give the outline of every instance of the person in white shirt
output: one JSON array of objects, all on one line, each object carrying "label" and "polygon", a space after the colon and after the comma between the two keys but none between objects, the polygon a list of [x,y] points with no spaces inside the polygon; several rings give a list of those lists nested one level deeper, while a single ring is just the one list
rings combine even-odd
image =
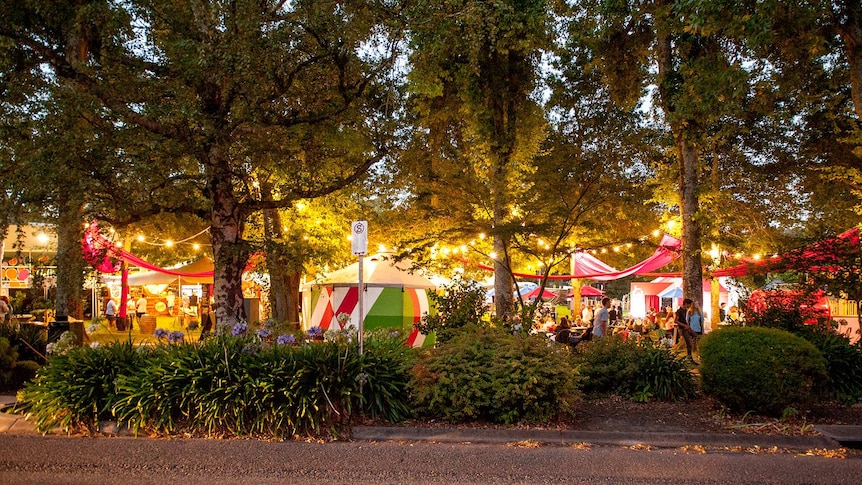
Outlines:
[{"label": "person in white shirt", "polygon": [[105,311],[105,315],[108,321],[108,327],[116,330],[116,320],[118,311],[117,310],[117,305],[114,300],[109,298],[106,303]]},{"label": "person in white shirt", "polygon": [[138,299],[136,303],[136,311],[137,319],[140,321],[143,316],[147,314],[147,307],[148,303],[146,297],[142,294]]},{"label": "person in white shirt", "polygon": [[602,306],[595,313],[593,321],[593,335],[597,337],[603,337],[608,335],[608,330],[609,314],[608,310],[610,306],[610,298],[605,296],[602,300]]}]

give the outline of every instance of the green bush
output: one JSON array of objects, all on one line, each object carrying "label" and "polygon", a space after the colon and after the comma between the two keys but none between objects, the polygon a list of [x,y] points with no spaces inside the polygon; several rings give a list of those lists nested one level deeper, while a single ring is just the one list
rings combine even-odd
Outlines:
[{"label": "green bush", "polygon": [[798,334],[816,346],[826,360],[828,375],[827,384],[829,393],[834,397],[848,404],[859,402],[862,397],[862,340],[853,345],[847,338],[821,326],[806,326]]},{"label": "green bush", "polygon": [[740,412],[749,411],[779,417],[789,407],[803,407],[811,403],[824,388],[827,378],[826,361],[816,347],[802,338],[783,330],[757,327],[718,329],[705,336],[700,344],[702,386],[705,393],[712,395],[732,410]]},{"label": "green bush", "polygon": [[523,421],[542,422],[569,410],[572,403],[577,398],[576,377],[570,356],[563,346],[549,347],[544,339],[536,337],[525,338],[514,336],[498,329],[470,327],[464,329],[447,342],[421,355],[414,368],[412,386],[413,400],[419,414],[441,418],[448,422],[481,421],[512,423]]},{"label": "green bush", "polygon": [[577,360],[579,373],[583,379],[581,388],[585,393],[598,395],[613,394],[641,401],[653,398],[665,401],[677,401],[689,399],[696,394],[696,381],[681,359],[676,358],[670,350],[650,343],[640,344],[632,340],[625,341],[618,336],[597,339],[580,344],[578,348]]},{"label": "green bush", "polygon": [[20,360],[18,350],[4,337],[0,337],[0,391],[19,389],[26,381],[30,380],[35,376],[38,369],[38,363],[27,360]]},{"label": "green bush", "polygon": [[42,327],[34,325],[18,325],[6,323],[0,325],[0,337],[7,338],[11,346],[18,350],[18,361],[24,361],[45,362],[47,339],[47,331]]},{"label": "green bush", "polygon": [[62,356],[52,357],[50,363],[23,395],[23,405],[38,418],[36,423],[42,431],[55,426],[94,425],[98,420],[114,418],[136,430],[144,428],[172,432],[182,427],[199,431],[240,435],[261,434],[280,437],[297,433],[329,433],[336,435],[358,414],[394,421],[410,417],[408,384],[414,351],[406,346],[401,335],[382,335],[371,333],[366,341],[365,352],[360,356],[354,339],[342,338],[337,341],[299,346],[265,345],[258,337],[221,335],[194,344],[174,343],[136,350],[128,343],[94,349],[86,348],[75,349]]},{"label": "green bush", "polygon": [[423,316],[419,325],[419,330],[426,335],[434,332],[438,342],[445,342],[459,333],[464,327],[481,326],[485,308],[485,291],[477,282],[457,279],[440,293],[429,292],[428,296],[435,313]]},{"label": "green bush", "polygon": [[145,348],[135,348],[129,341],[108,346],[75,348],[65,354],[51,357],[48,363],[40,369],[34,380],[26,385],[22,391],[19,406],[32,414],[37,428],[44,431],[57,426],[68,428],[78,425],[84,425],[93,428],[100,420],[112,419],[112,407],[119,399],[116,383],[119,376],[128,375],[141,369],[145,364],[148,353]]}]

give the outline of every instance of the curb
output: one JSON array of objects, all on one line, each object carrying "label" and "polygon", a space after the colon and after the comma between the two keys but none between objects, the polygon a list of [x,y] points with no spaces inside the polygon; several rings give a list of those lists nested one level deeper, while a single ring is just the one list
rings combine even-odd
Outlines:
[{"label": "curb", "polygon": [[797,450],[826,449],[835,449],[841,446],[834,438],[826,436],[743,435],[708,433],[621,432],[564,430],[517,430],[470,428],[416,428],[369,426],[358,426],[351,429],[353,440],[376,441],[419,441],[449,443],[476,443],[499,444],[531,441],[544,444],[567,445],[582,443],[611,446],[627,446],[644,445],[665,448],[677,448],[687,446],[770,448],[774,447]]},{"label": "curb", "polygon": [[[420,428],[377,426],[356,426],[351,429],[351,439],[363,441],[393,441],[490,444],[507,444],[528,441],[544,444],[565,446],[582,443],[604,446],[635,446],[642,445],[663,448],[679,448],[689,446],[761,448],[780,448],[793,450],[836,449],[844,445],[858,445],[862,440],[862,426],[819,426],[815,428],[822,436],[748,435],[712,433],[648,432],[633,431],[627,432],[571,430],[531,429],[451,428]],[[33,423],[27,421],[25,416],[0,413],[0,434],[23,435],[40,434]],[[110,436],[135,436],[129,429],[118,427],[114,421],[99,422],[101,433]],[[64,434],[62,430],[56,428],[46,434]]]}]

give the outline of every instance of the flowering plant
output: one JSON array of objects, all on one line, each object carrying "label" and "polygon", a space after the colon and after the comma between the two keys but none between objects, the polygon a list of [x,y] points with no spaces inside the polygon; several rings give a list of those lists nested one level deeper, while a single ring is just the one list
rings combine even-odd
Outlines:
[{"label": "flowering plant", "polygon": [[47,344],[46,351],[49,355],[66,355],[72,348],[76,347],[74,339],[74,336],[71,332],[67,331],[62,334],[57,342]]},{"label": "flowering plant", "polygon": [[323,329],[319,326],[312,326],[314,327],[310,327],[307,331],[307,335],[311,338],[313,339],[315,338],[319,338],[323,336]]},{"label": "flowering plant", "polygon": [[292,345],[296,342],[296,338],[292,335],[288,334],[284,334],[279,336],[276,341],[278,345]]},{"label": "flowering plant", "polygon": [[350,316],[348,313],[342,312],[336,316],[336,318],[340,326],[343,328],[348,321],[350,320]]}]

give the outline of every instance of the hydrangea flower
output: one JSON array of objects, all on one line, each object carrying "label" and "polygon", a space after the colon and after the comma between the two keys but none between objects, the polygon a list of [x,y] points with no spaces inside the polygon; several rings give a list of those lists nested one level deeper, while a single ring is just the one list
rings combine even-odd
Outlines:
[{"label": "hydrangea flower", "polygon": [[161,328],[157,328],[154,332],[154,336],[159,339],[165,338],[168,334],[168,333],[165,329]]},{"label": "hydrangea flower", "polygon": [[308,336],[313,338],[315,337],[319,337],[323,335],[323,329],[319,326],[314,326],[309,328],[307,332]]},{"label": "hydrangea flower", "polygon": [[262,328],[257,331],[257,336],[264,339],[269,337],[271,335],[271,331],[267,328]]},{"label": "hydrangea flower", "polygon": [[185,334],[183,332],[179,331],[175,331],[168,334],[167,335],[168,342],[175,343],[183,342]]},{"label": "hydrangea flower", "polygon": [[287,334],[283,334],[278,337],[276,341],[278,345],[291,345],[295,343],[296,339],[293,335]]},{"label": "hydrangea flower", "polygon": [[238,323],[233,326],[232,331],[232,335],[237,336],[245,335],[248,331],[248,325],[244,323]]}]

